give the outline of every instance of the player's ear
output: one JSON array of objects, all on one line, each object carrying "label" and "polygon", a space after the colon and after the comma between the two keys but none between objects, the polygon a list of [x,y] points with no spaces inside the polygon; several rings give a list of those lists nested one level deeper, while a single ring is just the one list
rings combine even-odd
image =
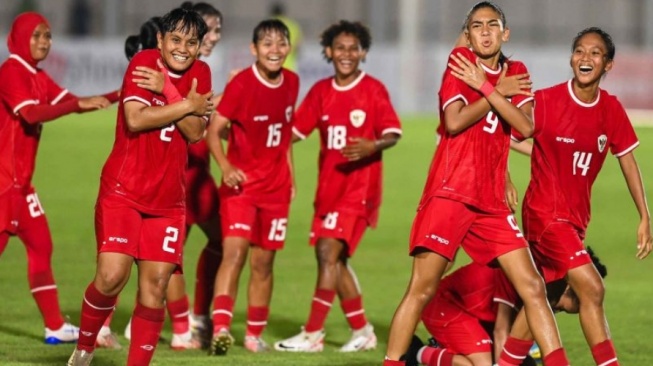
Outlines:
[{"label": "player's ear", "polygon": [[614,64],[614,60],[609,60],[606,64],[604,69],[604,73],[606,73],[610,71],[613,68]]},{"label": "player's ear", "polygon": [[258,54],[257,50],[256,45],[255,43],[250,43],[250,50],[251,54],[255,57],[257,57],[257,52]]},{"label": "player's ear", "polygon": [[332,59],[332,56],[333,52],[331,46],[327,46],[326,48],[325,46],[325,53],[326,57],[330,60]]},{"label": "player's ear", "polygon": [[161,32],[157,32],[157,47],[159,50],[162,49],[163,38],[163,34]]},{"label": "player's ear", "polygon": [[502,37],[502,41],[504,42],[508,42],[510,38],[510,28],[506,27],[503,33]]}]

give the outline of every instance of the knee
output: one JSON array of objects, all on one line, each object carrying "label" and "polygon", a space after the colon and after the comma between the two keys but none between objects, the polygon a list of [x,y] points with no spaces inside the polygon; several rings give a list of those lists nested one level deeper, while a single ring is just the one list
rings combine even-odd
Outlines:
[{"label": "knee", "polygon": [[574,288],[574,290],[577,294],[581,305],[586,304],[596,306],[602,306],[604,300],[605,292],[605,288],[603,282],[599,279],[595,279],[590,281],[585,282],[582,286],[575,286],[579,289]]},{"label": "knee", "polygon": [[336,250],[334,250],[333,246],[321,241],[316,245],[316,253],[315,253],[318,266],[320,271],[335,271],[339,260],[338,254]]},{"label": "knee", "polygon": [[225,250],[222,255],[222,259],[221,266],[223,265],[230,268],[241,269],[243,268],[247,255],[247,251],[231,250]]},{"label": "knee", "polygon": [[149,274],[144,278],[140,282],[139,287],[139,291],[142,295],[159,300],[164,301],[166,292],[169,283],[170,277],[170,273],[158,272]]},{"label": "knee", "polygon": [[535,274],[525,279],[520,280],[520,288],[516,288],[522,300],[526,303],[535,301],[539,301],[546,302],[546,290],[544,282],[542,278],[539,275]]},{"label": "knee", "polygon": [[252,276],[261,279],[265,279],[271,276],[273,271],[273,261],[267,258],[253,258],[250,264],[251,268]]},{"label": "knee", "polygon": [[129,274],[121,271],[117,271],[112,269],[102,268],[98,268],[95,279],[95,286],[98,290],[101,293],[108,296],[116,296],[122,289],[127,281]]}]

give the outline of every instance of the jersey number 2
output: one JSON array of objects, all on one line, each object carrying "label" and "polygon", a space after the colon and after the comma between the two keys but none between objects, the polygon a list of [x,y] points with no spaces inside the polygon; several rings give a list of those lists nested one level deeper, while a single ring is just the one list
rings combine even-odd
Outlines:
[{"label": "jersey number 2", "polygon": [[33,193],[28,195],[27,194],[26,199],[28,204],[28,208],[30,213],[30,216],[34,218],[38,217],[44,214],[44,211],[38,197],[36,193]]},{"label": "jersey number 2", "polygon": [[175,254],[175,248],[170,246],[170,243],[174,243],[177,242],[179,234],[179,230],[177,228],[168,226],[166,229],[166,236],[164,239],[162,249],[166,252]]}]

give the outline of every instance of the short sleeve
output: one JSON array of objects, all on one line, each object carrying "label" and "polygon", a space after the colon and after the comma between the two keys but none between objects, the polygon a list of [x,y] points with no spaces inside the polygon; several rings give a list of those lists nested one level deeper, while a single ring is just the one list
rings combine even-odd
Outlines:
[{"label": "short sleeve", "polygon": [[237,115],[239,106],[239,102],[242,98],[241,95],[244,91],[242,80],[243,72],[248,72],[247,68],[238,75],[230,82],[226,86],[221,100],[216,109],[219,114],[231,121],[237,120]]},{"label": "short sleeve", "polygon": [[402,134],[401,124],[398,116],[394,108],[391,103],[389,94],[386,88],[381,84],[378,88],[374,96],[376,118],[375,125],[375,131],[378,138],[389,133],[394,133],[400,135]]},{"label": "short sleeve", "polygon": [[[448,105],[457,100],[462,100],[465,105],[469,105],[470,96],[471,92],[476,93],[462,81],[451,75],[452,69],[447,66],[442,79],[442,83],[439,94],[441,103],[440,110],[444,111]],[[468,48],[458,47],[460,48],[453,49],[446,62],[452,62],[451,55],[459,53],[461,54],[469,60],[475,63],[476,57]]]},{"label": "short sleeve", "polygon": [[515,309],[519,300],[519,296],[513,286],[503,272],[499,270],[495,274],[495,292],[493,297],[493,301],[503,303]]},{"label": "short sleeve", "polygon": [[47,95],[48,103],[52,105],[55,105],[62,101],[70,92],[56,83],[49,75],[44,73],[44,77],[46,84],[46,91]]},{"label": "short sleeve", "polygon": [[295,112],[293,127],[293,133],[302,139],[306,139],[315,128],[316,128],[321,117],[321,106],[319,92],[319,84],[316,84],[309,92]]},{"label": "short sleeve", "polygon": [[32,93],[32,85],[35,81],[36,75],[32,73],[24,67],[17,65],[7,65],[3,69],[1,77],[3,81],[0,85],[0,96],[4,102],[15,115],[20,109],[28,105],[36,105],[40,103],[37,96]]},{"label": "short sleeve", "polygon": [[133,81],[133,77],[132,73],[136,68],[138,66],[144,66],[155,69],[159,69],[154,59],[150,60],[151,52],[140,52],[135,55],[130,62],[125,73],[121,93],[123,103],[130,101],[137,101],[149,106],[151,106],[152,97],[154,93],[138,86]]},{"label": "short sleeve", "polygon": [[[509,70],[506,74],[509,76],[521,74],[528,73],[526,66],[521,62],[511,62],[509,65]],[[528,103],[533,101],[535,99],[531,96],[521,95],[516,95],[510,98],[512,104],[519,108]],[[529,88],[527,91],[531,91]]]},{"label": "short sleeve", "polygon": [[610,114],[611,118],[609,118],[610,128],[609,144],[611,153],[617,157],[621,157],[634,150],[639,144],[639,142],[633,127],[621,103],[617,99],[616,97],[612,97],[610,105]]},{"label": "short sleeve", "polygon": [[197,78],[197,89],[196,89],[199,94],[204,94],[209,92],[212,88],[212,77],[211,72],[209,67],[206,63],[199,61],[195,61],[200,63],[200,67],[199,67],[195,77]]}]

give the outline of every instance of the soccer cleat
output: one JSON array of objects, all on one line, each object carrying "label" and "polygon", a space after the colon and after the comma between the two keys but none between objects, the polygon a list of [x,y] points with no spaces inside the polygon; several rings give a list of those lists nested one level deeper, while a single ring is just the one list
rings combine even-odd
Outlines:
[{"label": "soccer cleat", "polygon": [[246,336],[244,342],[244,347],[251,352],[256,353],[266,352],[270,351],[270,347],[261,337],[251,336]]},{"label": "soccer cleat", "polygon": [[418,362],[417,356],[420,350],[425,346],[421,339],[417,335],[413,335],[411,342],[407,351],[405,355],[405,366],[417,366],[421,363]]},{"label": "soccer cleat", "polygon": [[301,331],[298,335],[281,341],[275,342],[274,347],[277,351],[294,352],[319,352],[323,351],[325,334],[324,330],[320,330],[313,332],[306,332],[302,326]]},{"label": "soccer cleat", "polygon": [[117,335],[114,333],[112,333],[110,328],[106,326],[102,326],[100,330],[96,339],[96,347],[100,348],[104,348],[118,350],[123,349],[117,338]]},{"label": "soccer cleat", "polygon": [[68,361],[66,366],[89,366],[93,357],[93,352],[89,352],[75,348],[75,349]]},{"label": "soccer cleat", "polygon": [[234,339],[227,329],[222,328],[219,332],[214,334],[211,343],[209,351],[209,355],[219,355],[217,356],[226,355],[227,351],[234,345]]},{"label": "soccer cleat", "polygon": [[340,352],[356,352],[361,351],[372,350],[376,348],[377,344],[377,338],[374,332],[374,329],[372,325],[368,323],[362,328],[358,330],[353,331],[351,339],[344,345],[340,348]]},{"label": "soccer cleat", "polygon": [[79,337],[79,328],[71,324],[66,322],[62,327],[56,330],[52,330],[46,327],[45,330],[45,344],[55,345],[63,343],[73,343],[77,341]]},{"label": "soccer cleat", "polygon": [[210,345],[211,341],[212,334],[211,333],[213,328],[211,319],[208,316],[191,314],[189,318],[190,327],[192,334],[193,339],[200,344],[202,349],[208,349]]},{"label": "soccer cleat", "polygon": [[131,339],[131,318],[130,318],[128,323],[125,328],[124,332],[124,336],[129,342]]},{"label": "soccer cleat", "polygon": [[197,340],[193,338],[190,330],[183,334],[173,334],[172,340],[170,346],[174,350],[201,349],[201,344]]},{"label": "soccer cleat", "polygon": [[539,346],[536,344],[538,343],[534,343],[529,352],[529,355],[535,360],[539,362],[541,362],[542,358],[541,352]]}]

